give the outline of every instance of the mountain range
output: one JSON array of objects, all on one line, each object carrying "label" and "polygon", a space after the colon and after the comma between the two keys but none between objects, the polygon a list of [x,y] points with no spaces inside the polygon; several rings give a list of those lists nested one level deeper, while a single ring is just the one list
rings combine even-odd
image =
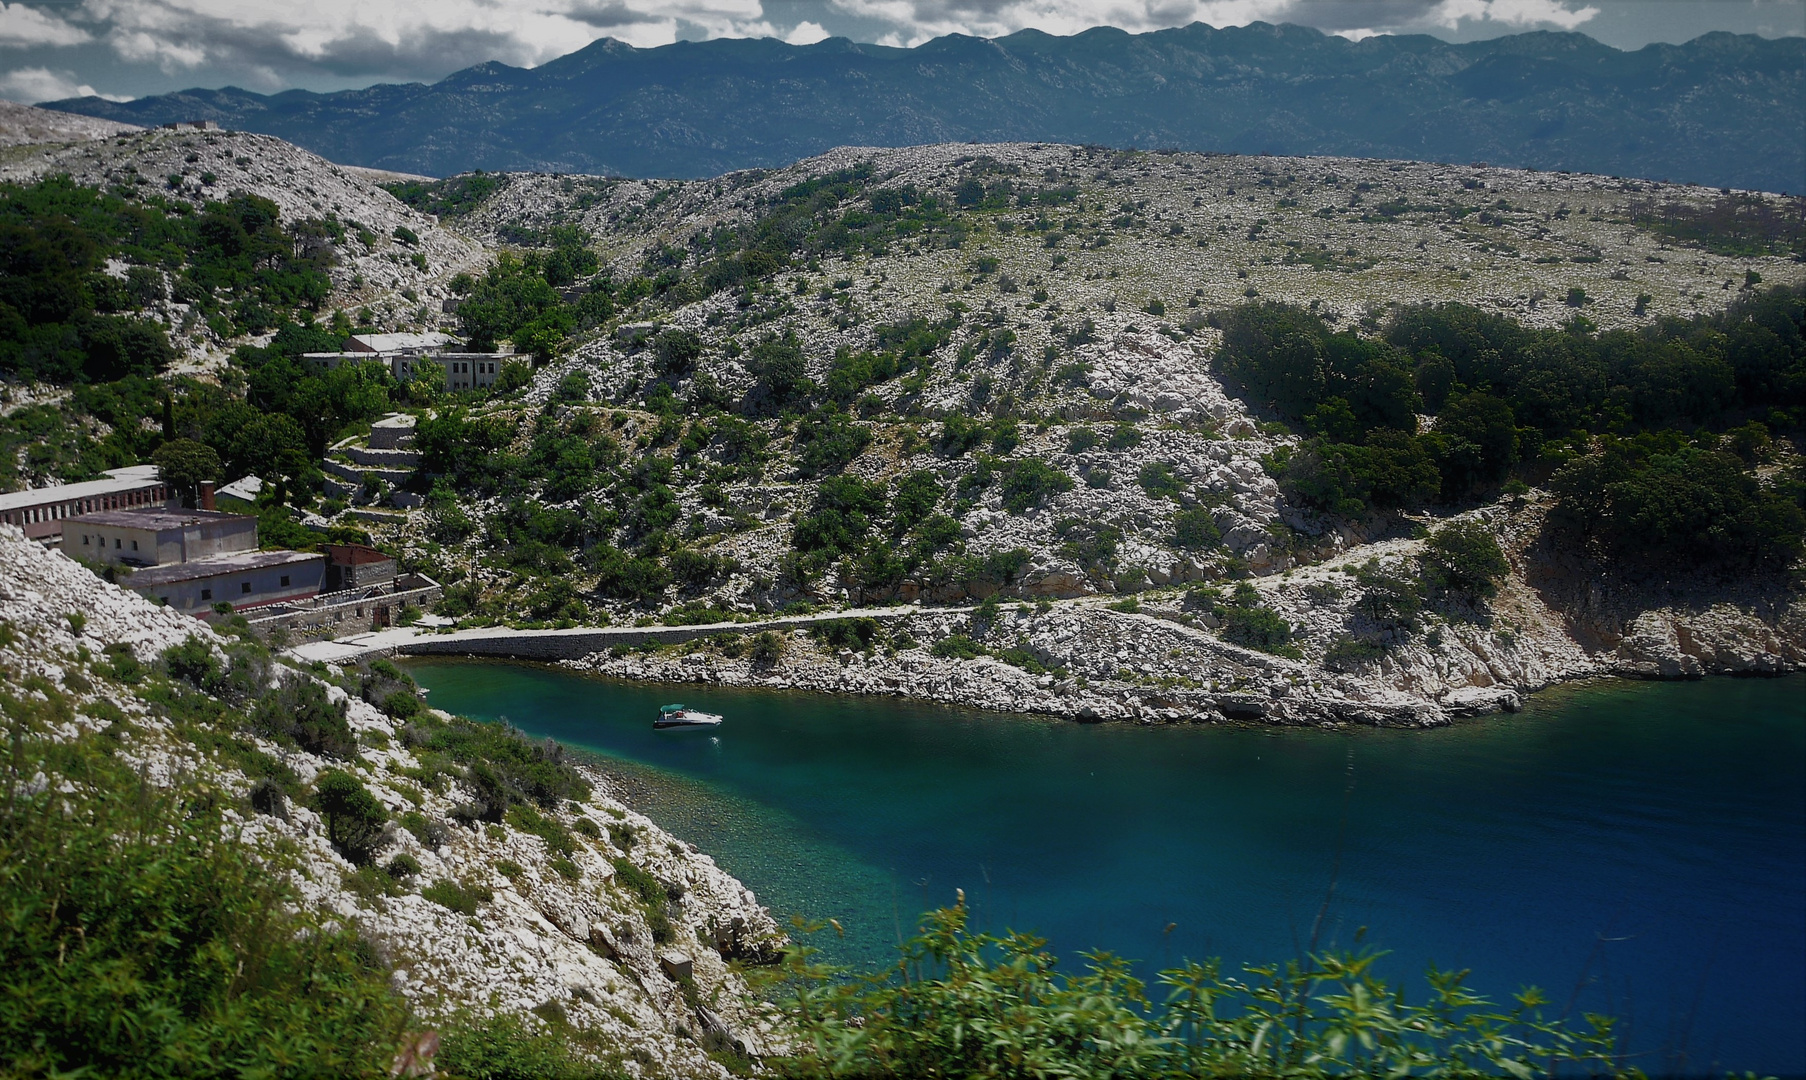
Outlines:
[{"label": "mountain range", "polygon": [[1224,30],[1198,24],[1136,35],[1105,27],[1062,38],[1030,29],[994,40],[953,34],[905,49],[833,39],[799,47],[770,39],[724,39],[640,49],[609,38],[531,70],[489,61],[430,84],[388,84],[331,93],[196,89],[120,103],[89,97],[45,103],[46,107],[140,125],[211,118],[225,127],[274,134],[341,163],[433,175],[475,170],[552,171],[689,178],[782,165],[839,145],[896,146],[953,141],[1044,141],[1241,153],[1378,157],[1569,170],[1795,193],[1806,190],[1806,40],[1712,33],[1682,45],[1655,44],[1626,53],[1576,33],[1534,32],[1457,45],[1420,35],[1349,40],[1299,26],[1258,23]]}]

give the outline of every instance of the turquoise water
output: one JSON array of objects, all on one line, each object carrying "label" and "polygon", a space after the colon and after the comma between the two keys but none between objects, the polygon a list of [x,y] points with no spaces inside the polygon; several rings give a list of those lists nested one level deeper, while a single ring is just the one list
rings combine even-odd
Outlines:
[{"label": "turquoise water", "polygon": [[[982,927],[1035,929],[1064,956],[1101,946],[1157,966],[1188,956],[1251,962],[1285,958],[1307,948],[1321,910],[1320,945],[1350,945],[1362,926],[1393,978],[1414,978],[1426,963],[1474,969],[1477,988],[1498,998],[1534,982],[1560,1006],[1612,1012],[1627,1021],[1637,1062],[1650,1072],[1727,1068],[1806,1073],[1806,678],[1599,684],[1540,693],[1525,712],[1428,732],[1096,727],[866,698],[623,683],[525,664],[420,659],[407,665],[437,706],[590,749],[626,778],[636,807],[713,855],[777,911],[840,920],[847,937],[819,942],[846,963],[878,964],[923,908],[946,904],[963,887]],[[652,732],[649,720],[669,700],[727,715],[719,731]]]}]

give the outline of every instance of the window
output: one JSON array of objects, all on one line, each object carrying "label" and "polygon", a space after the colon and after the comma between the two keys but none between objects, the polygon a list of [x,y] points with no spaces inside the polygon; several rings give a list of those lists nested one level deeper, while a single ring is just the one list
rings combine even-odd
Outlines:
[{"label": "window", "polygon": [[133,540],[131,546],[132,550],[136,551],[139,550],[139,544],[137,540]]},{"label": "window", "polygon": [[81,541],[84,546],[90,546],[90,539],[87,534],[83,534]]},{"label": "window", "polygon": [[286,587],[290,585],[290,575],[282,575],[280,579],[280,586]]},{"label": "window", "polygon": [[212,599],[212,588],[203,588],[201,591],[201,599],[204,601]]},{"label": "window", "polygon": [[169,602],[169,597],[165,596],[160,596],[158,599],[158,603],[162,606],[167,606]]},{"label": "window", "polygon": [[119,549],[123,546],[120,538],[115,538],[114,545],[115,549]]},{"label": "window", "polygon": [[252,589],[251,583],[249,581],[241,583],[241,594],[247,594],[251,593]]}]

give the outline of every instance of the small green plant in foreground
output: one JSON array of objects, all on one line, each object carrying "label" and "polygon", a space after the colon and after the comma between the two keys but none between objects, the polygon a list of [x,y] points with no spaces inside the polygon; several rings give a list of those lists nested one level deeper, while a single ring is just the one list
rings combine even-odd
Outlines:
[{"label": "small green plant in foreground", "polygon": [[969,932],[963,894],[959,905],[929,913],[893,968],[868,978],[835,983],[804,947],[785,953],[792,994],[785,1006],[807,1051],[774,1064],[780,1076],[807,1078],[1038,1077],[1103,1078],[1406,1076],[1523,1077],[1553,1073],[1565,1066],[1593,1076],[1641,1076],[1617,1063],[1613,1020],[1589,1013],[1577,1027],[1543,1016],[1544,996],[1532,987],[1502,1008],[1464,987],[1465,972],[1429,971],[1426,1000],[1416,1005],[1374,973],[1379,953],[1329,953],[1294,962],[1245,968],[1241,976],[1223,975],[1219,962],[1190,963],[1159,973],[1154,992],[1129,974],[1129,962],[1106,953],[1087,953],[1083,972],[1063,973],[1041,939],[1014,931],[1001,936]]}]

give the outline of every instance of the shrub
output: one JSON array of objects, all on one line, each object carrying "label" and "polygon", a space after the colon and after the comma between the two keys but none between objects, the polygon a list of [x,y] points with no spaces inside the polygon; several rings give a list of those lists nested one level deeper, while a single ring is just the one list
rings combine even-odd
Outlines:
[{"label": "shrub", "polygon": [[251,728],[273,739],[294,744],[311,753],[348,760],[355,753],[357,744],[346,719],[346,704],[342,701],[335,705],[327,697],[325,686],[311,678],[295,677],[287,680],[280,688],[267,692],[258,702],[250,716]]},{"label": "shrub", "polygon": [[930,653],[937,657],[964,660],[970,660],[986,655],[985,648],[966,635],[954,634],[937,641],[930,649]]},{"label": "shrub", "polygon": [[1248,648],[1280,655],[1296,657],[1300,652],[1291,643],[1294,631],[1290,624],[1276,612],[1259,603],[1259,594],[1251,584],[1243,582],[1238,585],[1228,606],[1217,606],[1214,612],[1222,622],[1221,634],[1225,639]]},{"label": "shrub", "polygon": [[1208,509],[1195,508],[1178,511],[1175,515],[1172,542],[1175,547],[1187,550],[1206,550],[1217,547],[1222,541],[1221,533],[1216,524],[1214,516]]},{"label": "shrub", "polygon": [[1003,504],[1010,512],[1020,514],[1043,503],[1049,496],[1071,490],[1074,484],[1071,478],[1042,459],[1029,457],[1009,462],[1003,467],[1001,493]]},{"label": "shrub", "polygon": [[422,889],[421,896],[454,912],[469,916],[477,912],[479,904],[492,901],[494,897],[493,891],[485,885],[465,885],[450,879],[441,879]]},{"label": "shrub", "polygon": [[[314,917],[289,883],[285,865],[268,864],[236,839],[218,804],[193,787],[159,794],[109,756],[91,754],[84,766],[96,768],[76,799],[16,797],[0,804],[0,907],[7,929],[0,939],[6,1006],[0,1010],[0,1057],[12,1075],[184,1076],[231,1075],[387,1076],[408,1012],[388,985],[388,973],[352,929]],[[56,769],[29,740],[14,743],[14,767]],[[58,762],[82,750],[63,747]]]},{"label": "shrub", "polygon": [[767,630],[753,636],[748,655],[753,663],[763,666],[770,666],[775,664],[782,658],[786,643],[785,639],[777,633]]},{"label": "shrub", "polygon": [[1384,655],[1385,650],[1383,646],[1366,638],[1350,635],[1344,635],[1331,644],[1323,656],[1323,665],[1335,671],[1354,672]]},{"label": "shrub", "polygon": [[324,818],[326,837],[349,861],[360,866],[367,864],[384,839],[388,816],[387,811],[358,778],[343,770],[331,769],[323,772],[316,780],[313,806]]},{"label": "shrub", "polygon": [[211,646],[197,637],[191,635],[181,643],[166,649],[162,655],[164,668],[171,678],[185,681],[197,690],[212,691],[218,687],[221,677],[220,667]]},{"label": "shrub", "polygon": [[1314,954],[1282,965],[1248,966],[1241,977],[1222,976],[1220,961],[1190,962],[1157,974],[1159,993],[1151,1000],[1128,961],[1106,954],[1087,954],[1086,968],[1069,973],[1033,934],[973,934],[962,897],[958,906],[929,913],[884,976],[830,983],[807,949],[786,950],[786,964],[799,989],[784,1005],[801,1045],[816,1051],[780,1064],[783,1076],[879,1079],[917,1077],[1135,1077],[1403,1075],[1416,1070],[1475,1076],[1577,1073],[1623,1077],[1642,1075],[1620,1064],[1611,1020],[1592,1014],[1578,1030],[1543,1017],[1541,992],[1525,989],[1503,1010],[1463,986],[1464,973],[1428,972],[1429,999],[1416,1005],[1374,973],[1379,954]]},{"label": "shrub", "polygon": [[1478,522],[1468,521],[1444,525],[1431,534],[1425,545],[1423,558],[1427,569],[1445,586],[1455,592],[1474,597],[1490,597],[1497,592],[1497,584],[1509,572],[1509,564],[1493,535]]},{"label": "shrub", "polygon": [[877,620],[867,617],[847,619],[836,619],[812,624],[808,632],[828,651],[847,649],[870,652],[883,635]]},{"label": "shrub", "polygon": [[1183,484],[1175,474],[1171,463],[1161,462],[1150,462],[1142,467],[1139,471],[1137,479],[1140,486],[1152,498],[1171,498],[1177,496],[1183,489]]}]

